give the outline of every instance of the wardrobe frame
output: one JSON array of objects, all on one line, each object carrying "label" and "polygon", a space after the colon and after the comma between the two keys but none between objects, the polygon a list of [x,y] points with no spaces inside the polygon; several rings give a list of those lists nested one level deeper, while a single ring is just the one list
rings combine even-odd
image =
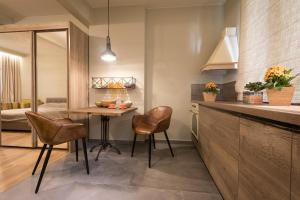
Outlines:
[{"label": "wardrobe frame", "polygon": [[[65,22],[61,23],[41,24],[22,24],[0,25],[0,37],[2,33],[25,32],[31,32],[31,50],[32,86],[31,90],[32,96],[32,111],[37,111],[37,65],[36,61],[37,59],[36,55],[37,51],[36,38],[37,33],[44,32],[67,31],[67,104],[67,111],[74,109],[84,107],[88,107],[89,101],[89,61],[89,36],[71,22]],[[85,124],[88,132],[88,115],[81,115],[68,113],[69,117]],[[32,143],[31,147],[25,147],[2,145],[0,136],[0,146],[4,147],[35,148],[39,148],[37,142],[37,135],[32,128]],[[72,144],[68,142],[68,150],[71,151],[74,149]],[[1,130],[1,122],[0,124],[0,132]],[[0,119],[1,121],[1,114]]]}]

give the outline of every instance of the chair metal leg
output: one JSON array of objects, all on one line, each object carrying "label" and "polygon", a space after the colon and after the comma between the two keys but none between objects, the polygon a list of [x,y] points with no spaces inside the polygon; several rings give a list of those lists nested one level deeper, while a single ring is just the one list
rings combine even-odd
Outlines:
[{"label": "chair metal leg", "polygon": [[135,132],[134,137],[132,148],[131,157],[133,157],[135,146],[137,134]]},{"label": "chair metal leg", "polygon": [[48,149],[48,151],[46,155],[46,156],[42,169],[38,182],[36,188],[35,193],[38,193],[40,185],[44,175],[49,159],[53,148],[53,145],[50,145]]},{"label": "chair metal leg", "polygon": [[45,150],[47,146],[47,144],[44,144],[41,150],[38,158],[34,168],[32,172],[32,175],[34,175],[37,168],[43,155]]},{"label": "chair metal leg", "polygon": [[75,140],[75,144],[76,154],[76,162],[78,162],[78,140]]},{"label": "chair metal leg", "polygon": [[154,134],[152,134],[153,145],[154,149],[156,149],[156,145],[155,138]]},{"label": "chair metal leg", "polygon": [[149,155],[149,159],[148,164],[149,168],[151,168],[151,139],[152,137],[153,136],[149,135],[149,147],[148,151]]},{"label": "chair metal leg", "polygon": [[88,158],[87,153],[86,142],[85,138],[82,138],[83,149],[84,153],[85,161],[87,174],[89,174],[89,169]]},{"label": "chair metal leg", "polygon": [[171,146],[170,143],[168,136],[166,131],[164,131],[165,136],[170,150],[171,152],[172,157],[174,157],[174,154]]}]

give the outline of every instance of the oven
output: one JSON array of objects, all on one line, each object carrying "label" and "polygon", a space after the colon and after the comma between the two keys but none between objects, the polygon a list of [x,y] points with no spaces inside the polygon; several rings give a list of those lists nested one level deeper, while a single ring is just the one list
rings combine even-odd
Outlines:
[{"label": "oven", "polygon": [[199,104],[195,103],[192,103],[191,108],[191,130],[192,134],[198,142],[198,135],[199,129],[198,125],[199,115]]}]

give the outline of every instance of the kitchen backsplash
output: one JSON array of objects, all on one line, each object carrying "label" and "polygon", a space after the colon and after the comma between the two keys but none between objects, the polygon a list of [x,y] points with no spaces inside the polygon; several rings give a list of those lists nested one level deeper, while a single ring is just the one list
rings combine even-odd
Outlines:
[{"label": "kitchen backsplash", "polygon": [[[243,0],[241,3],[241,14],[240,61],[237,76],[237,81],[236,88],[239,93],[239,99],[242,99],[241,95],[245,84],[250,81],[263,81],[264,74],[268,67],[275,65],[285,65],[290,68],[294,69],[295,74],[300,72],[300,11],[300,0],[274,1]],[[296,91],[294,96],[293,103],[300,103],[300,77],[297,77],[293,82],[296,87]],[[264,101],[267,101],[266,95],[264,95]]]},{"label": "kitchen backsplash", "polygon": [[[220,87],[220,92],[217,96],[217,101],[236,101],[237,99],[237,94],[235,90],[235,81],[231,82],[222,84],[218,84],[219,89]],[[202,92],[205,87],[205,84],[192,84],[191,87],[191,100],[203,100]]]}]

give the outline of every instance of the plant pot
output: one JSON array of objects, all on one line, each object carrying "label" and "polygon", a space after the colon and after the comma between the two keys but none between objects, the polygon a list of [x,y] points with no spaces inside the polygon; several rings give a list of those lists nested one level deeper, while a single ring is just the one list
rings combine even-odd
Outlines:
[{"label": "plant pot", "polygon": [[204,100],[204,101],[209,102],[214,102],[216,99],[217,94],[209,92],[202,92]]},{"label": "plant pot", "polygon": [[256,105],[261,105],[263,102],[263,92],[253,92],[245,91],[247,92],[243,92],[243,103],[247,104]]},{"label": "plant pot", "polygon": [[267,93],[269,104],[269,105],[276,106],[287,106],[291,105],[291,103],[294,93],[295,89],[292,85],[291,87],[284,87],[280,90],[274,88],[272,89],[267,89]]}]

